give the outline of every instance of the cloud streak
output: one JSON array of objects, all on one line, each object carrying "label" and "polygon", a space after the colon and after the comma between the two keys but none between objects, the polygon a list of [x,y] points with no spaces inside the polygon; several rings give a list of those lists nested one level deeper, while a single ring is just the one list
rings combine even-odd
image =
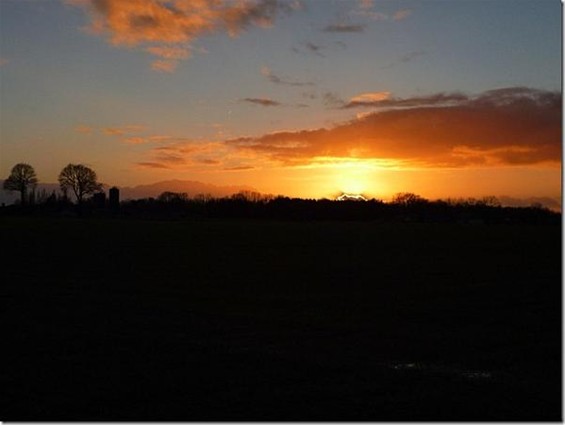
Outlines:
[{"label": "cloud streak", "polygon": [[114,127],[107,127],[102,129],[102,133],[106,135],[113,136],[122,136],[144,132],[146,130],[146,126],[136,125],[124,125],[126,126]]},{"label": "cloud streak", "polygon": [[391,68],[399,64],[406,63],[407,63],[418,57],[426,54],[426,52],[422,51],[413,51],[399,57],[396,59],[382,66],[381,65],[381,69],[386,69]]},{"label": "cloud streak", "polygon": [[371,0],[362,0],[357,3],[357,7],[353,9],[350,13],[351,15],[366,18],[372,21],[385,21],[387,20],[400,21],[405,19],[412,14],[412,9],[400,9],[394,12],[392,15],[380,12],[374,10],[375,6],[375,2]]},{"label": "cloud streak", "polygon": [[341,108],[343,109],[363,107],[380,108],[408,107],[429,106],[446,106],[455,103],[464,102],[470,100],[467,95],[459,93],[440,93],[427,96],[407,98],[395,98],[390,96],[390,92],[376,92],[374,93],[365,93],[355,96],[346,102],[341,102]]},{"label": "cloud streak", "polygon": [[245,98],[240,100],[241,102],[245,102],[253,104],[267,107],[278,106],[283,106],[280,102],[272,100],[273,99],[263,98]]},{"label": "cloud streak", "polygon": [[359,24],[331,24],[324,27],[323,31],[333,33],[362,33],[365,29],[365,25]]},{"label": "cloud streak", "polygon": [[398,21],[406,19],[407,17],[411,15],[412,11],[409,9],[403,9],[395,12],[392,17],[394,19],[392,20]]},{"label": "cloud streak", "polygon": [[[243,171],[255,168],[263,160],[254,153],[244,151],[223,142],[197,141],[179,138],[160,146],[154,147],[147,152],[148,157],[144,161],[135,163],[136,165],[144,168],[185,170],[190,169],[194,171],[202,170],[231,171]],[[249,164],[253,162],[253,166]]]},{"label": "cloud streak", "polygon": [[269,67],[263,66],[261,69],[261,74],[267,78],[267,80],[275,84],[279,84],[284,85],[300,87],[303,86],[313,86],[315,83],[295,80],[280,77],[273,72]]}]

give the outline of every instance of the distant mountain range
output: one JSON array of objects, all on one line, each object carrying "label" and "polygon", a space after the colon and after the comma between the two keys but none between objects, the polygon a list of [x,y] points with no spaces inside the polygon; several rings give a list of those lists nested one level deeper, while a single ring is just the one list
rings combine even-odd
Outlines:
[{"label": "distant mountain range", "polygon": [[[167,180],[145,185],[139,185],[131,187],[120,187],[120,200],[156,197],[165,191],[176,192],[184,192],[190,197],[200,194],[208,194],[214,197],[221,197],[228,196],[241,191],[258,191],[251,186],[239,185],[222,186],[187,180]],[[10,192],[2,189],[0,192],[0,204],[3,203],[7,205],[14,203],[20,196],[18,192]],[[55,183],[39,183],[36,189],[38,193],[44,190],[48,196],[54,191],[59,194],[59,185]],[[3,187],[3,180],[0,180],[0,187]]]},{"label": "distant mountain range", "polygon": [[208,194],[214,197],[221,197],[228,196],[241,191],[258,191],[250,186],[240,186],[236,185],[222,186],[187,180],[167,180],[145,185],[140,185],[132,187],[119,187],[120,191],[120,197],[122,200],[129,199],[137,199],[151,197],[156,197],[165,191],[176,192],[184,192],[190,197],[200,194]]}]

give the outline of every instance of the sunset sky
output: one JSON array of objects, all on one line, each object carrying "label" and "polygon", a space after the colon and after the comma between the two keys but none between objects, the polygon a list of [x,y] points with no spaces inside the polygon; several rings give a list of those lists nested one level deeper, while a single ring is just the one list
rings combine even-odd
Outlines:
[{"label": "sunset sky", "polygon": [[69,163],[85,163],[96,171],[101,182],[111,185],[130,186],[174,179],[192,180],[219,185],[248,185],[264,193],[317,198],[334,196],[343,191],[387,199],[397,192],[414,192],[426,198],[500,196],[561,198],[561,44],[562,6],[559,0],[388,1],[262,0],[0,0],[0,179],[6,178],[14,164],[25,161],[35,167],[40,181],[55,183],[60,170]]}]

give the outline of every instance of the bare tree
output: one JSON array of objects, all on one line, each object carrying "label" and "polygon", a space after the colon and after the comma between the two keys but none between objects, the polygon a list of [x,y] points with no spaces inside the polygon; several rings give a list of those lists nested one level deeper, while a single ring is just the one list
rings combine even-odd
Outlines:
[{"label": "bare tree", "polygon": [[61,189],[65,193],[70,188],[75,195],[78,204],[81,205],[85,195],[92,194],[101,190],[102,190],[102,184],[98,183],[96,174],[93,170],[86,166],[81,164],[69,164],[60,172],[58,179]]},{"label": "bare tree", "polygon": [[21,196],[21,202],[23,205],[26,201],[26,196],[28,188],[29,187],[35,188],[38,181],[34,168],[30,165],[25,163],[17,163],[12,169],[9,177],[4,181],[3,188],[10,191],[19,191]]},{"label": "bare tree", "polygon": [[393,198],[393,203],[395,204],[407,206],[412,205],[427,203],[427,200],[413,193],[406,192],[404,193],[397,193]]}]

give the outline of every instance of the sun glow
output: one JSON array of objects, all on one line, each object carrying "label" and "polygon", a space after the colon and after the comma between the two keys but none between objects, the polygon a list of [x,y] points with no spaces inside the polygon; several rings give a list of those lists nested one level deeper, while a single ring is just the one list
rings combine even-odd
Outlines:
[{"label": "sun glow", "polygon": [[326,197],[332,199],[344,193],[363,196],[368,199],[373,198],[382,198],[390,195],[392,189],[388,180],[391,172],[396,173],[404,168],[403,161],[388,159],[318,156],[309,163],[296,166],[293,170],[303,177],[296,177],[303,182],[304,177],[308,179],[308,187],[295,185],[297,194],[308,197]]},{"label": "sun glow", "polygon": [[378,176],[380,171],[391,166],[393,164],[386,161],[376,160],[360,160],[348,158],[327,165],[332,168],[332,186],[337,190],[343,193],[352,194],[366,194],[374,195],[383,191],[385,184]]}]

